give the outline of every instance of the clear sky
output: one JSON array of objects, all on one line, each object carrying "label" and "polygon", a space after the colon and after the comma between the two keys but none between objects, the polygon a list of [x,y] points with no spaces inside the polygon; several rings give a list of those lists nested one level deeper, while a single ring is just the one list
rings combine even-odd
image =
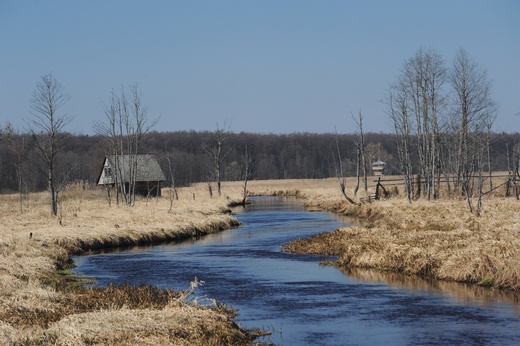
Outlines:
[{"label": "clear sky", "polygon": [[261,133],[328,132],[355,132],[355,125],[351,116],[362,110],[366,131],[391,133],[392,129],[383,100],[390,84],[396,81],[405,60],[411,58],[421,47],[437,50],[450,66],[459,47],[466,49],[472,59],[486,69],[493,84],[493,96],[500,108],[494,131],[520,132],[520,0],[365,0],[349,1],[265,0],[259,1],[87,0],[0,0],[0,125],[11,122],[17,130],[24,131],[25,125],[21,119],[29,115],[29,99],[42,75],[50,73],[63,84],[71,99],[62,110],[75,118],[67,129],[75,133],[92,134],[94,120],[104,119],[103,101],[108,101],[111,89],[138,83],[151,118],[160,117],[155,131],[215,130],[217,123],[229,125],[231,130]]}]

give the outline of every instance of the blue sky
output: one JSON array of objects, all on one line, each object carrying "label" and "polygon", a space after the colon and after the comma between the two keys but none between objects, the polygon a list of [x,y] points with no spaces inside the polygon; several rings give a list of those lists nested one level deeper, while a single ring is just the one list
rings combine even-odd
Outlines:
[{"label": "blue sky", "polygon": [[38,0],[0,0],[0,124],[11,123],[21,132],[25,127],[22,118],[29,116],[29,101],[36,84],[44,74],[50,73],[63,84],[71,99],[62,110],[75,118],[67,129],[75,133],[92,134],[93,121],[104,119],[103,101],[108,101],[111,90],[138,83],[151,118],[160,117],[155,131],[214,130],[217,124],[228,124],[233,132],[279,133],[310,132],[355,132],[355,125],[351,116],[362,110],[366,131],[391,133],[392,129],[383,100],[390,84],[395,82],[404,61],[412,57],[420,47],[433,49],[441,54],[449,66],[460,46],[466,49],[472,59],[486,69],[493,84],[493,96],[500,108],[494,131],[520,132],[520,7],[520,0],[452,0],[308,1],[304,0],[224,1]]}]

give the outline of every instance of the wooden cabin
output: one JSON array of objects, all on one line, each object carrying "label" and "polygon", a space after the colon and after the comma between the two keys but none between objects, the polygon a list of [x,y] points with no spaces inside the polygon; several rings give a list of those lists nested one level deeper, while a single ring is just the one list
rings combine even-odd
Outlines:
[{"label": "wooden cabin", "polygon": [[137,155],[133,156],[127,155],[106,155],[98,180],[98,185],[115,187],[116,182],[124,182],[127,190],[130,184],[130,179],[134,174],[135,178],[135,193],[140,195],[149,196],[156,196],[161,194],[161,183],[166,180],[165,176],[155,156],[147,154],[148,155]]},{"label": "wooden cabin", "polygon": [[372,167],[373,175],[376,176],[380,176],[384,175],[384,172],[386,164],[385,162],[379,160],[373,163],[372,162]]}]

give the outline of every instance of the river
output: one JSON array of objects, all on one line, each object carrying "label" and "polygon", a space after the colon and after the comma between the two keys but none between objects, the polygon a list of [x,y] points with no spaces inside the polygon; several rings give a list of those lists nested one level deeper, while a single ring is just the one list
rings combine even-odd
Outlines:
[{"label": "river", "polygon": [[271,331],[271,336],[258,341],[271,342],[277,345],[520,345],[520,304],[518,295],[481,289],[464,285],[436,282],[380,272],[355,270],[345,273],[333,267],[318,265],[325,257],[289,254],[281,251],[281,247],[292,239],[306,237],[325,231],[330,231],[348,224],[348,220],[337,215],[324,212],[307,212],[300,201],[279,197],[275,198],[254,198],[252,204],[243,209],[236,210],[236,216],[242,225],[238,228],[180,243],[135,248],[74,257],[76,273],[95,277],[97,285],[130,283],[135,284],[148,284],[182,290],[187,289],[195,277],[204,282],[195,290],[194,299],[203,304],[218,300],[238,310],[236,321],[246,328],[259,328]]}]

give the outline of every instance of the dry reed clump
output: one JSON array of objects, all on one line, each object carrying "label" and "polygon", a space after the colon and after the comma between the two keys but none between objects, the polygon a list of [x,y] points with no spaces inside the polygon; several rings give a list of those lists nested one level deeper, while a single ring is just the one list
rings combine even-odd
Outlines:
[{"label": "dry reed clump", "polygon": [[[31,307],[9,306],[0,312],[0,320],[4,322],[0,327],[0,331],[7,340],[17,340],[23,344],[60,344],[74,345],[89,344],[131,344],[138,339],[151,344],[155,341],[162,340],[169,344],[173,343],[205,345],[210,344],[247,344],[254,338],[234,324],[235,311],[219,305],[214,308],[208,308],[182,303],[184,293],[150,286],[124,286],[91,289],[77,288],[56,294],[52,305]],[[138,322],[143,316],[143,311],[148,311],[145,315],[149,323]],[[23,328],[14,329],[13,325]],[[202,314],[206,318],[198,318]],[[186,314],[187,309],[192,312]]]},{"label": "dry reed clump", "polygon": [[[61,320],[46,331],[42,338],[58,344],[121,345],[138,344],[152,345],[163,344],[186,345],[243,345],[248,344],[252,341],[250,337],[244,333],[231,333],[230,330],[239,331],[228,316],[211,310],[188,306],[185,306],[181,309],[167,307],[159,311],[147,309],[133,310],[123,308],[118,310],[104,311],[71,315]],[[113,327],[107,329],[107,324]]]},{"label": "dry reed clump", "polygon": [[[100,299],[92,294],[87,293],[83,300],[81,295],[61,296],[52,307],[39,307],[31,309],[24,306],[9,307],[2,312],[0,318],[0,344],[44,345],[114,344],[134,344],[135,340],[151,343],[160,340],[177,343],[198,345],[215,344],[223,345],[232,344],[249,344],[253,337],[231,322],[235,313],[223,313],[221,309],[211,309],[194,306],[190,307],[174,300],[162,308],[163,302],[157,303],[154,291],[154,301],[147,305],[142,289],[137,292],[132,292],[126,301],[112,291],[100,292],[106,298]],[[153,323],[147,324],[139,323],[142,310],[149,310],[150,320],[161,321],[161,324]],[[78,316],[89,316],[87,321],[80,319],[79,324],[74,324]],[[201,319],[192,317],[204,314],[207,318]],[[193,311],[186,316],[184,314],[187,308]],[[95,326],[86,324],[90,320]],[[114,320],[114,316],[121,316]],[[95,330],[94,334],[88,332]]]}]

